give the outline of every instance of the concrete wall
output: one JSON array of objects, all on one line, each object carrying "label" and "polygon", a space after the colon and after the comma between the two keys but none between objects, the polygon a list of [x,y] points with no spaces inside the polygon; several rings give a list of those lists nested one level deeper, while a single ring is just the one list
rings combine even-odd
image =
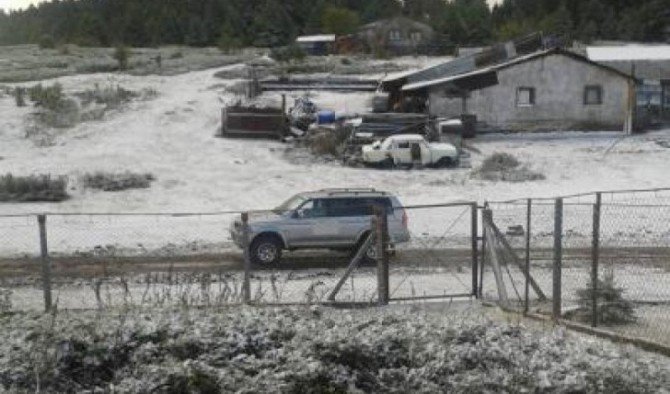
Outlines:
[{"label": "concrete wall", "polygon": [[[561,54],[553,54],[503,69],[498,72],[499,85],[473,92],[467,102],[468,112],[477,115],[479,121],[483,121],[495,128],[513,131],[588,130],[624,130],[627,121],[631,82],[620,75]],[[459,115],[462,110],[462,99],[446,98],[443,93],[444,87],[436,87],[430,90],[430,114],[449,117]],[[524,107],[516,106],[516,92],[518,87],[535,87],[535,105]],[[586,85],[602,85],[603,93],[601,105],[584,105],[584,90]]]}]

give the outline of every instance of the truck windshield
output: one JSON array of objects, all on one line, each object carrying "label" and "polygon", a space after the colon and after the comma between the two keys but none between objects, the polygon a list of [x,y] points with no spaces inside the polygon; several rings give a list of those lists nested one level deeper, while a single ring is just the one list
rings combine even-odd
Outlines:
[{"label": "truck windshield", "polygon": [[307,199],[301,195],[297,195],[292,197],[285,202],[274,209],[274,212],[280,214],[285,212],[292,211],[296,209],[302,205]]}]

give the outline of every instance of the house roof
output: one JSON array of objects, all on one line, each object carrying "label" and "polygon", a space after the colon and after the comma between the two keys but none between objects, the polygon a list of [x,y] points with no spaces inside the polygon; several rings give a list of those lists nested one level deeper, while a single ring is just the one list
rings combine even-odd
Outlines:
[{"label": "house roof", "polygon": [[402,91],[414,91],[445,84],[452,83],[456,85],[473,86],[478,89],[493,85],[491,78],[491,73],[497,73],[497,71],[540,58],[551,55],[563,55],[616,74],[624,78],[631,79],[635,79],[630,75],[622,72],[614,68],[592,61],[585,57],[569,51],[559,48],[553,48],[527,54],[502,63],[496,64],[468,72],[436,79],[409,84],[402,87]]},{"label": "house roof", "polygon": [[302,43],[319,42],[334,42],[336,39],[336,35],[332,34],[321,34],[323,35],[319,35],[301,36],[297,37],[296,42]]},{"label": "house roof", "polygon": [[587,55],[590,60],[603,62],[612,61],[628,61],[651,60],[670,60],[670,45],[621,45],[619,46],[596,46],[586,47]]},{"label": "house roof", "polygon": [[434,30],[427,24],[407,17],[401,16],[391,17],[393,18],[382,19],[363,25],[358,30],[366,30],[375,29],[383,27],[394,24],[405,24],[413,26],[415,28],[419,28],[429,30]]}]

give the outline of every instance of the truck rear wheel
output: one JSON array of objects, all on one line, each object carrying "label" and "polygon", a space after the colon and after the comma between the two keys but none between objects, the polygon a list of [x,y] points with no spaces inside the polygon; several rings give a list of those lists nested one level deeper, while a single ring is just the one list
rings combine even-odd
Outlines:
[{"label": "truck rear wheel", "polygon": [[437,163],[437,167],[442,168],[446,168],[451,167],[454,165],[454,161],[452,158],[448,157],[442,157]]}]

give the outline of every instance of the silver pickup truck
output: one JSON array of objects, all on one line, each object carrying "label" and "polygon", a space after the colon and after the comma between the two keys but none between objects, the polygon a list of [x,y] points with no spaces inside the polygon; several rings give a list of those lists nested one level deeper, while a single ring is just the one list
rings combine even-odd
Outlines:
[{"label": "silver pickup truck", "polygon": [[[370,189],[325,189],[320,191],[300,193],[294,196],[272,211],[249,215],[249,251],[252,262],[259,265],[268,265],[278,263],[283,250],[310,249],[321,249],[325,248],[356,251],[369,232],[374,206],[383,206],[387,211],[389,235],[391,245],[408,241],[407,216],[398,199],[389,193]],[[242,248],[242,222],[238,220],[231,224],[231,239]],[[370,248],[365,255],[365,259],[375,259],[375,248]]]}]

